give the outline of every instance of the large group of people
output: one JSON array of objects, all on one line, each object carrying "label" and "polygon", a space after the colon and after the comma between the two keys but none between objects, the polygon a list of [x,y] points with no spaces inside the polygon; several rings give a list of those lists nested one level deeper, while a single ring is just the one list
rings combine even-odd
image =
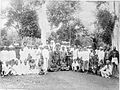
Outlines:
[{"label": "large group of people", "polygon": [[9,46],[9,48],[4,47],[0,52],[0,75],[3,77],[10,75],[19,75],[36,74],[41,75],[49,73],[47,72],[65,71],[65,70],[67,71],[71,70],[72,71],[84,73],[91,73],[97,75],[101,75],[102,77],[109,78],[116,72],[118,72],[119,57],[119,53],[114,46],[112,51],[110,48],[106,48],[100,47],[99,48],[95,50],[89,47],[69,46],[61,45],[59,44],[54,47],[46,45],[44,46],[34,47],[36,46],[25,46],[17,50],[16,50],[14,46]]}]

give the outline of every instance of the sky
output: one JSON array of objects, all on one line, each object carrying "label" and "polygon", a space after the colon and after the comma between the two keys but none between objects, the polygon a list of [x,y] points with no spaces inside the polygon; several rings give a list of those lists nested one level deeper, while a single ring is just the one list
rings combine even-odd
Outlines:
[{"label": "sky", "polygon": [[10,0],[0,0],[0,29],[3,28],[4,28],[4,24],[6,23],[7,19],[1,15],[1,11],[5,11],[10,5],[9,1],[10,3]]},{"label": "sky", "polygon": [[93,2],[81,2],[80,6],[81,4],[81,10],[76,11],[76,12],[73,16],[80,19],[83,24],[89,31],[93,32],[95,30],[93,22],[94,23],[96,19],[95,13],[96,15],[96,4]]}]

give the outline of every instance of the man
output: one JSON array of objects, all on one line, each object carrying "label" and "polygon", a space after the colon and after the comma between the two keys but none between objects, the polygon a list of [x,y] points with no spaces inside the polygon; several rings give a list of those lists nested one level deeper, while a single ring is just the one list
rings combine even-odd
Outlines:
[{"label": "man", "polygon": [[82,71],[82,67],[83,63],[82,58],[82,50],[83,49],[79,48],[78,53],[78,60],[79,66],[79,70]]},{"label": "man", "polygon": [[117,69],[119,62],[119,53],[116,49],[116,47],[113,47],[113,49],[110,53],[110,58],[112,59],[111,63],[112,61],[113,68],[112,72],[114,75],[116,71],[117,73],[118,69]]},{"label": "man", "polygon": [[70,47],[68,47],[67,50],[66,58],[67,66],[69,70],[72,70],[72,66],[71,68],[72,62],[72,50],[71,52]]},{"label": "man", "polygon": [[61,61],[65,62],[66,57],[66,53],[65,48],[63,45],[61,52],[59,53],[61,53],[60,58],[61,56]]},{"label": "man", "polygon": [[78,69],[79,65],[77,60],[75,60],[77,59],[73,60],[72,67],[73,72],[74,71],[78,71]]},{"label": "man", "polygon": [[2,75],[2,61],[0,59],[0,75]]},{"label": "man", "polygon": [[54,55],[55,63],[57,66],[57,70],[60,70],[60,66],[61,66],[60,62],[61,62],[60,54],[60,50],[58,46],[56,46],[56,50],[54,51]]},{"label": "man", "polygon": [[63,46],[61,51],[60,54],[61,63],[60,61],[61,66],[61,70],[65,70],[66,66],[68,66],[68,65],[67,52],[65,51],[65,47]]},{"label": "man", "polygon": [[76,46],[74,47],[73,56],[73,60],[77,60],[78,56],[78,50]]},{"label": "man", "polygon": [[3,75],[2,73],[3,76],[2,77],[10,75],[12,71],[11,66],[9,65],[5,62],[3,62],[2,69]]},{"label": "man", "polygon": [[98,56],[99,62],[104,62],[104,58],[105,52],[104,52],[102,47],[100,47],[100,51],[98,52]]},{"label": "man", "polygon": [[50,56],[49,54],[50,58],[49,56],[48,68],[49,71],[55,71],[55,67],[56,68],[54,64],[55,62],[54,58],[54,54],[53,47],[50,47]]},{"label": "man", "polygon": [[84,48],[84,51],[82,53],[82,58],[83,62],[82,71],[84,72],[89,70],[89,50],[88,52],[86,48]]},{"label": "man", "polygon": [[44,74],[47,74],[48,66],[49,54],[48,48],[49,47],[45,46],[42,52],[43,60],[43,68]]},{"label": "man", "polygon": [[106,65],[100,70],[101,74],[101,76],[106,78],[110,78],[110,75],[112,75],[112,65],[111,65],[109,60],[107,60],[106,63]]}]

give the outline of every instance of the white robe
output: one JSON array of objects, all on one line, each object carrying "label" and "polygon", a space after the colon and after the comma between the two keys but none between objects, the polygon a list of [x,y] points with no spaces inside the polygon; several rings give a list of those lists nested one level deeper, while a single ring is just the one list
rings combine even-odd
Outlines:
[{"label": "white robe", "polygon": [[48,68],[48,64],[49,56],[49,51],[47,49],[43,49],[42,53],[44,62],[43,65],[43,70],[46,72]]},{"label": "white robe", "polygon": [[24,58],[27,59],[29,53],[29,49],[26,47],[23,49],[24,53]]},{"label": "white robe", "polygon": [[99,61],[101,60],[105,60],[104,59],[105,52],[103,51],[99,51],[98,54]]},{"label": "white robe", "polygon": [[9,64],[7,67],[5,63],[3,63],[2,67],[2,71],[4,71],[4,75],[6,75],[11,71],[13,70],[11,70]]},{"label": "white robe", "polygon": [[23,62],[26,58],[26,56],[24,55],[26,55],[24,51],[20,50],[20,60]]},{"label": "white robe", "polygon": [[16,60],[16,55],[15,51],[11,50],[10,52],[9,50],[9,60],[13,60],[12,59]]},{"label": "white robe", "polygon": [[78,51],[78,57],[81,58],[82,56],[82,51]]},{"label": "white robe", "polygon": [[87,51],[83,51],[82,54],[82,60],[85,61],[89,61],[89,52]]},{"label": "white robe", "polygon": [[13,65],[12,70],[13,75],[18,75],[18,65]]},{"label": "white robe", "polygon": [[19,60],[18,63],[17,71],[18,75],[22,75],[23,73],[23,69],[21,64]]},{"label": "white robe", "polygon": [[78,49],[75,49],[73,52],[73,60],[76,59],[77,59],[78,55]]},{"label": "white robe", "polygon": [[9,52],[7,50],[3,50],[2,52],[1,50],[1,57],[2,61],[9,61]]},{"label": "white robe", "polygon": [[110,64],[108,69],[107,65],[106,65],[101,69],[100,70],[102,77],[106,77],[106,78],[110,76],[111,74],[112,76],[112,67],[113,69],[112,64],[111,66]]}]

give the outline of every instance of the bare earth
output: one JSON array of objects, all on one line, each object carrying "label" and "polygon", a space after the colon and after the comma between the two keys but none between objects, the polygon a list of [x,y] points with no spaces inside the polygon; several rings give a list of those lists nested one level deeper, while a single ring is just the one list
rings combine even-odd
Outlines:
[{"label": "bare earth", "polygon": [[115,78],[107,79],[108,78],[103,78],[99,76],[83,73],[78,72],[66,71],[62,71],[58,72],[50,72],[46,75],[32,75],[16,76],[11,76],[3,78],[0,77],[0,90],[11,90],[15,89],[16,90],[20,89],[25,90],[25,89],[29,90],[27,89],[38,90],[119,90],[119,80]]}]

